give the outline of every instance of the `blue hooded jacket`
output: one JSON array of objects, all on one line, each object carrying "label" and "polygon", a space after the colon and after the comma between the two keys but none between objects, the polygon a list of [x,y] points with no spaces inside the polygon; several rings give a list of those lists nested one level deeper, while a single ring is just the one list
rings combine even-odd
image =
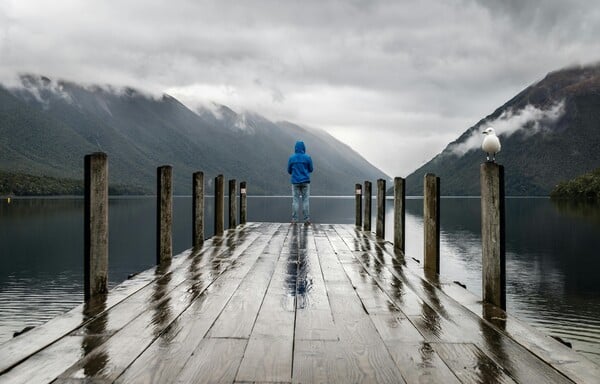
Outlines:
[{"label": "blue hooded jacket", "polygon": [[305,145],[303,141],[297,141],[295,145],[295,153],[289,158],[288,163],[288,173],[291,174],[291,183],[294,184],[306,183],[310,183],[310,174],[313,170],[313,165],[311,157],[305,153]]}]

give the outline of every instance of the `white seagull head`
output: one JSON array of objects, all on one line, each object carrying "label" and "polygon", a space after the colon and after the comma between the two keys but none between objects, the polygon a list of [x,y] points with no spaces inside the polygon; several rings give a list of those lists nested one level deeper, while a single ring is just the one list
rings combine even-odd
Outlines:
[{"label": "white seagull head", "polygon": [[489,127],[482,132],[485,136],[486,135],[490,134],[495,135],[495,131],[493,127]]},{"label": "white seagull head", "polygon": [[482,132],[485,136],[481,147],[484,152],[486,152],[488,161],[495,161],[495,157],[496,153],[500,152],[501,146],[499,138],[496,136],[494,128],[489,127]]}]

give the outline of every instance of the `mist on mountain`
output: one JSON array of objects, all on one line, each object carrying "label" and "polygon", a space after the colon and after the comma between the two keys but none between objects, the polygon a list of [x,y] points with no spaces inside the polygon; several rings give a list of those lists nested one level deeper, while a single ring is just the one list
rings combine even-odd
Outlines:
[{"label": "mist on mountain", "polygon": [[287,160],[297,140],[304,140],[315,164],[312,193],[318,195],[349,195],[353,193],[354,182],[388,177],[349,147],[320,129],[304,127],[290,122],[273,122],[258,114],[250,112],[236,112],[224,105],[212,105],[193,111],[170,95],[153,95],[131,88],[78,84],[66,81],[55,81],[42,76],[23,75],[19,87],[0,87],[0,171],[83,180],[83,158],[85,154],[101,150],[109,155],[109,183],[128,186],[151,193],[155,191],[156,167],[167,164],[172,165],[174,170],[174,186],[176,194],[191,194],[191,181],[193,172],[204,171],[209,194],[212,187],[212,178],[219,174],[247,182],[250,194],[289,194],[289,176],[286,170]]},{"label": "mist on mountain", "polygon": [[504,165],[506,194],[520,196],[547,196],[558,183],[600,167],[600,114],[600,65],[573,67],[549,73],[540,81],[528,87],[492,113],[464,132],[458,139],[451,143],[439,154],[407,177],[407,193],[421,196],[423,189],[423,176],[427,173],[434,173],[441,178],[441,194],[446,195],[480,195],[479,166],[485,159],[485,155],[480,149],[483,129],[489,125],[495,128],[502,144],[502,150],[496,157],[497,162]]}]

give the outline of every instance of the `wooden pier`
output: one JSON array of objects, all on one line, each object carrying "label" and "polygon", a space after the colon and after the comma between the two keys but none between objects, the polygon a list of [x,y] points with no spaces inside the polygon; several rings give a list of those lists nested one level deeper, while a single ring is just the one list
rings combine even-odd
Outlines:
[{"label": "wooden pier", "polygon": [[405,258],[393,245],[353,225],[316,224],[309,226],[272,223],[248,223],[206,240],[201,247],[186,252],[117,286],[106,295],[97,295],[71,311],[0,346],[0,383],[227,383],[266,382],[315,383],[599,383],[600,368],[589,360],[480,299],[457,285],[427,273],[411,258]]}]

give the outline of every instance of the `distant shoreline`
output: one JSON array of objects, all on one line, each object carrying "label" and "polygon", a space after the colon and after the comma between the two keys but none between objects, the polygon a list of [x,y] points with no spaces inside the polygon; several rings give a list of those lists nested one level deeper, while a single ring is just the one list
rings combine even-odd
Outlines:
[{"label": "distant shoreline", "polygon": [[[84,195],[10,195],[0,194],[0,200],[6,200],[8,197],[14,200],[39,199],[83,199]],[[134,195],[126,194],[109,194],[109,198],[156,198],[155,194]],[[315,195],[310,197],[315,199],[325,198],[354,199],[355,195]],[[550,196],[541,196],[537,195],[525,196],[518,196],[504,196],[508,199],[550,199]],[[480,196],[472,196],[449,195],[445,196],[439,196],[443,199],[480,199]],[[251,198],[291,198],[291,195],[247,195]],[[424,198],[422,196],[410,195],[405,198],[411,200]],[[173,198],[192,198],[192,195],[173,195]],[[387,195],[385,200],[393,200],[393,196]],[[210,198],[214,198],[214,195],[210,194],[204,196]],[[373,196],[372,200],[376,200],[376,196]]]}]

